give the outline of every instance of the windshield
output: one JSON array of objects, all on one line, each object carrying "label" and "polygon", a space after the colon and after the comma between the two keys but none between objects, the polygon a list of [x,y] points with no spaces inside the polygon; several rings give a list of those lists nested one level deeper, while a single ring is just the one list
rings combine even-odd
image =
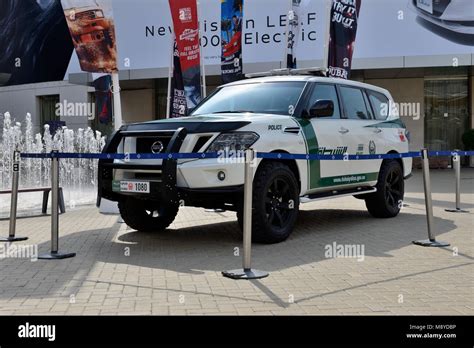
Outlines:
[{"label": "windshield", "polygon": [[192,116],[223,113],[242,113],[246,112],[285,115],[292,115],[305,86],[306,82],[272,82],[268,83],[253,83],[224,87],[216,91],[210,98],[192,112]]}]

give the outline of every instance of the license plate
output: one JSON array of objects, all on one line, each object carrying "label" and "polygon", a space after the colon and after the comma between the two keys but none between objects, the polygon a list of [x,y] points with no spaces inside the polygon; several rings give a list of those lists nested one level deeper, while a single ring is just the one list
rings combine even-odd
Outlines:
[{"label": "license plate", "polygon": [[139,181],[113,181],[113,187],[112,187],[114,192],[140,193],[150,193],[150,184],[149,182]]},{"label": "license plate", "polygon": [[433,0],[417,0],[417,7],[431,14],[433,14]]}]

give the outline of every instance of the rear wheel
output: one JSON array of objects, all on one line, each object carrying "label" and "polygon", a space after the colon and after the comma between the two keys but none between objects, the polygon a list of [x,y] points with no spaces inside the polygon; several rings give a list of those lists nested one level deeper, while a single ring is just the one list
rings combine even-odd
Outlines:
[{"label": "rear wheel", "polygon": [[[288,238],[292,231],[296,222],[299,208],[299,187],[295,176],[288,166],[277,162],[270,162],[262,164],[257,173],[254,180],[252,203],[252,238],[254,242],[264,243],[269,244],[282,242]],[[243,223],[243,211],[240,209],[237,213],[239,224],[242,229]]]},{"label": "rear wheel", "polygon": [[179,205],[161,205],[156,202],[136,199],[134,198],[128,198],[118,204],[121,216],[125,223],[130,227],[138,231],[151,232],[157,232],[165,230],[174,220],[179,210]]},{"label": "rear wheel", "polygon": [[365,199],[367,209],[372,216],[379,218],[390,218],[398,215],[402,207],[404,195],[404,181],[402,168],[399,162],[394,160],[389,161],[384,161],[381,168],[377,185],[377,192],[367,195]]}]

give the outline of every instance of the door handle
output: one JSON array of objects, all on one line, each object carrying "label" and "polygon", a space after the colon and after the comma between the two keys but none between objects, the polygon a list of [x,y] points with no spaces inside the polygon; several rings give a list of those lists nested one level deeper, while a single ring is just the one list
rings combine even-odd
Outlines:
[{"label": "door handle", "polygon": [[344,134],[346,134],[350,131],[348,129],[341,127],[339,131],[339,133]]},{"label": "door handle", "polygon": [[378,134],[382,132],[383,130],[377,127],[375,127],[374,132],[376,134]]}]

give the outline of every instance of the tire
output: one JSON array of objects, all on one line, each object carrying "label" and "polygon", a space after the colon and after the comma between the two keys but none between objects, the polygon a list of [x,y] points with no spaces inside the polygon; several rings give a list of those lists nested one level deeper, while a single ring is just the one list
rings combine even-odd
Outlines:
[{"label": "tire", "polygon": [[381,169],[379,175],[378,182],[376,186],[377,192],[368,195],[365,200],[366,206],[371,215],[377,218],[391,218],[397,216],[400,212],[404,196],[404,180],[402,167],[398,161],[394,160],[382,162]]},{"label": "tire", "polygon": [[[268,162],[261,165],[254,178],[252,203],[252,240],[257,243],[272,244],[281,242],[287,239],[292,232],[297,219],[299,208],[299,186],[294,174],[286,165],[276,162]],[[243,223],[243,210],[238,210],[237,215],[239,224],[242,229]]]},{"label": "tire", "polygon": [[121,216],[125,223],[130,227],[138,231],[149,232],[159,232],[164,230],[174,221],[179,209],[179,205],[171,205],[161,206],[156,202],[141,200],[133,198],[128,198],[118,203],[118,205]]}]

